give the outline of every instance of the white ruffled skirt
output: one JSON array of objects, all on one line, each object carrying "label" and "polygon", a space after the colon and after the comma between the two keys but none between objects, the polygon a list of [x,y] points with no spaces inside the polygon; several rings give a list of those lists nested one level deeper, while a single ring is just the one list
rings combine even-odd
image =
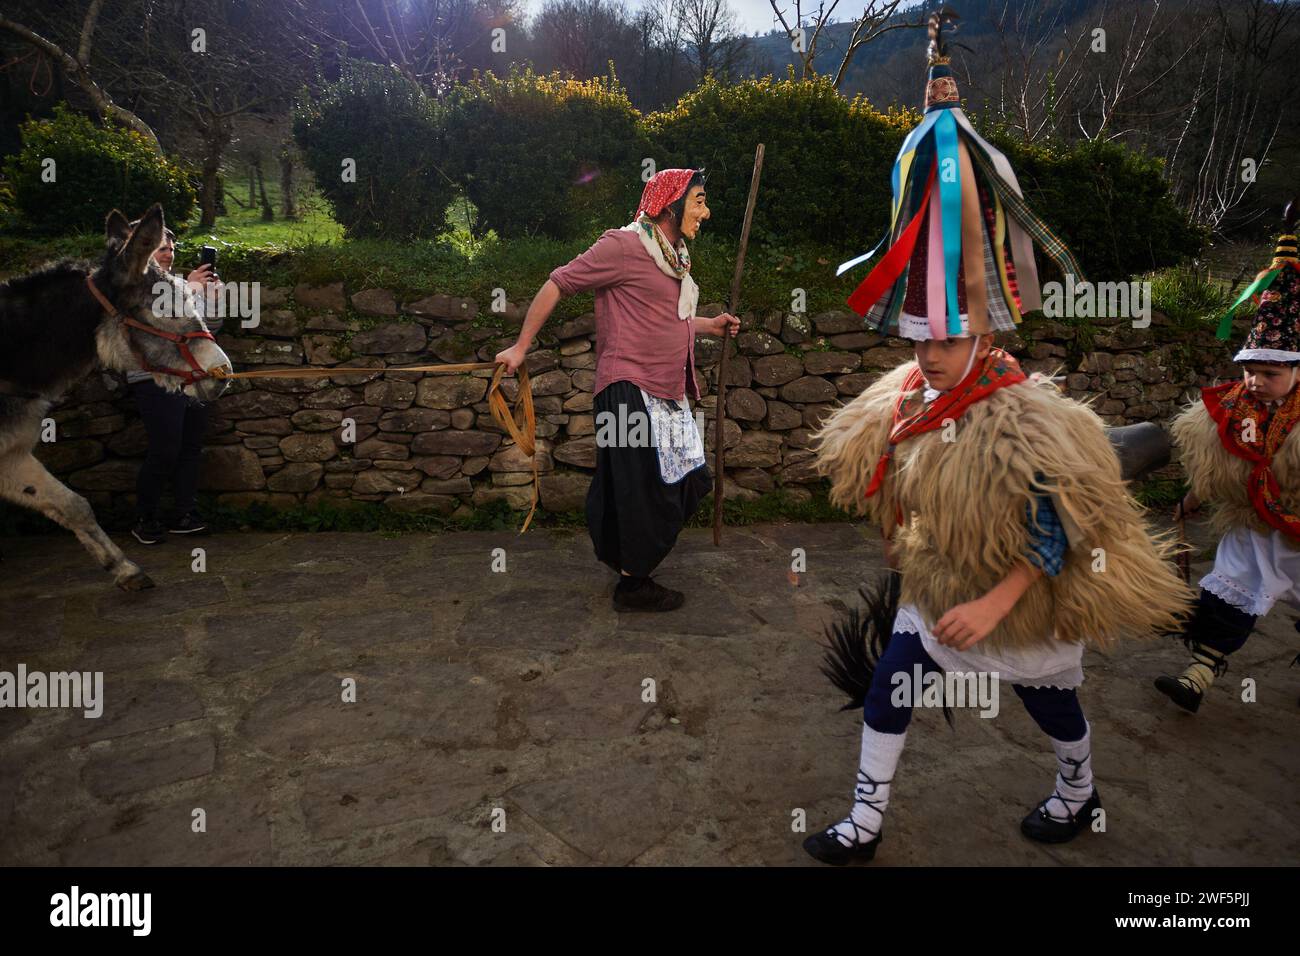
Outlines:
[{"label": "white ruffled skirt", "polygon": [[904,604],[899,607],[894,625],[894,632],[918,634],[925,652],[945,671],[954,673],[989,672],[997,675],[1000,680],[1014,684],[1033,687],[1078,688],[1083,682],[1082,658],[1083,648],[1080,644],[1056,641],[1023,648],[989,649],[981,642],[964,651],[941,644],[931,635],[930,626],[919,609],[914,604]]},{"label": "white ruffled skirt", "polygon": [[1267,535],[1246,527],[1237,527],[1225,534],[1218,545],[1213,569],[1199,582],[1201,587],[1237,608],[1256,616],[1265,615],[1279,600],[1300,609],[1300,552],[1281,531],[1273,530]]}]

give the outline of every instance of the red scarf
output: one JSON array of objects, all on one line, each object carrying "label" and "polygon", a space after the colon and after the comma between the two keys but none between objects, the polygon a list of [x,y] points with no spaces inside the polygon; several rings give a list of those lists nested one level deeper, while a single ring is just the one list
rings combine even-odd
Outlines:
[{"label": "red scarf", "polygon": [[925,385],[924,376],[919,367],[913,369],[904,380],[894,410],[894,421],[887,448],[880,458],[865,494],[869,499],[879,490],[896,446],[904,440],[940,427],[948,420],[956,420],[971,406],[998,389],[1025,381],[1027,377],[1021,370],[1016,359],[1003,350],[993,347],[982,363],[976,366],[953,388],[941,394],[931,403],[910,414],[904,415],[905,406],[910,407],[919,396],[910,394]]},{"label": "red scarf", "polygon": [[[1282,506],[1280,489],[1271,467],[1273,457],[1300,418],[1300,388],[1294,391],[1270,414],[1266,404],[1247,393],[1244,382],[1235,382],[1202,389],[1202,399],[1212,419],[1217,423],[1220,442],[1227,451],[1253,464],[1247,483],[1249,498],[1258,516],[1271,527],[1281,531],[1294,541],[1300,542],[1300,518]],[[1254,442],[1243,441],[1244,422],[1253,420]]]}]

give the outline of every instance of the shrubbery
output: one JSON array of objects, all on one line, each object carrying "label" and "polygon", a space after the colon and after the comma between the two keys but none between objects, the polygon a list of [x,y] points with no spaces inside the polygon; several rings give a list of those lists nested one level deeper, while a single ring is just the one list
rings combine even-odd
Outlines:
[{"label": "shrubbery", "polygon": [[[42,234],[64,234],[80,231],[101,231],[108,212],[115,207],[132,219],[140,215],[155,202],[161,203],[169,226],[183,225],[193,214],[196,196],[188,171],[179,164],[158,154],[152,142],[136,131],[117,126],[97,127],[90,119],[59,104],[50,119],[25,121],[20,127],[23,148],[4,162],[4,175],[20,225]],[[52,181],[47,181],[46,169],[52,169]]]},{"label": "shrubbery", "polygon": [[[878,111],[863,99],[845,100],[825,76],[807,81],[762,79],[725,86],[710,79],[668,111],[649,115],[644,122],[663,166],[707,166],[711,229],[739,236],[756,143],[766,144],[761,188],[753,226],[780,241],[814,240],[841,243],[846,258],[873,246],[888,226],[891,170],[904,137],[922,118],[912,110]],[[984,134],[1007,154],[1029,202],[1073,249],[1090,280],[1116,279],[1168,266],[1198,252],[1207,238],[1191,224],[1171,196],[1158,160],[1109,141],[1027,144],[995,131]]]},{"label": "shrubbery", "polygon": [[[582,239],[629,221],[648,167],[703,166],[712,217],[705,230],[716,237],[738,237],[757,142],[767,147],[754,224],[757,248],[826,245],[847,257],[873,245],[888,226],[891,166],[904,136],[921,118],[915,110],[878,111],[863,99],[845,100],[826,77],[805,81],[762,79],[724,85],[710,78],[668,110],[641,117],[614,77],[578,82],[516,69],[504,78],[485,73],[453,89],[444,105],[392,67],[345,60],[340,79],[296,104],[293,130],[318,187],[349,236],[402,240],[433,238],[448,230],[447,205],[462,193],[473,205],[472,231],[494,230],[503,239],[541,235],[563,241]],[[984,131],[1007,154],[1031,203],[1074,250],[1090,279],[1118,279],[1162,269],[1196,255],[1206,241],[1171,197],[1159,160],[1109,141],[1026,144],[1002,130]],[[171,222],[184,222],[194,210],[194,191],[180,165],[160,159],[150,144],[133,131],[96,128],[89,120],[60,107],[54,119],[23,124],[24,149],[4,166],[13,209],[33,229],[52,232],[99,228],[107,209],[116,206],[133,216],[160,200]],[[41,182],[41,161],[48,156],[57,160],[57,184]],[[344,181],[345,159],[355,162],[355,182]]]},{"label": "shrubbery", "polygon": [[996,133],[986,136],[1006,152],[1029,202],[1073,250],[1091,281],[1116,280],[1170,266],[1197,254],[1209,237],[1193,225],[1174,199],[1162,174],[1163,161],[1109,141],[1027,144]]},{"label": "shrubbery", "polygon": [[486,73],[455,89],[450,99],[445,128],[450,173],[461,182],[477,211],[476,232],[491,228],[504,238],[539,234],[566,240],[596,228],[611,228],[628,222],[640,196],[642,161],[651,154],[639,124],[640,117],[615,79],[567,80],[514,69],[506,78]]},{"label": "shrubbery", "polygon": [[[345,61],[340,79],[324,88],[318,97],[303,97],[294,107],[293,132],[319,189],[349,237],[406,239],[431,238],[447,230],[446,210],[457,188],[441,170],[443,135],[441,108],[413,82],[394,68],[357,61]],[[344,181],[345,160],[355,162],[355,181]]]},{"label": "shrubbery", "polygon": [[907,111],[876,112],[862,99],[846,100],[826,77],[804,81],[761,79],[726,86],[711,78],[680,100],[673,109],[647,116],[645,123],[660,167],[705,167],[711,219],[705,228],[739,237],[757,143],[765,143],[765,154],[760,191],[754,214],[754,229],[782,241],[812,240],[842,242],[846,256],[870,247],[887,228],[890,202],[889,173],[902,138],[920,117]]}]

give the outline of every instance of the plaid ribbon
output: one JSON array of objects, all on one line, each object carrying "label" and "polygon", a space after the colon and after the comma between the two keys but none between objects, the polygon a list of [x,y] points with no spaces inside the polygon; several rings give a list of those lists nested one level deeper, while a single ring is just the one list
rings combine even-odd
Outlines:
[{"label": "plaid ribbon", "polygon": [[1007,211],[1037,243],[1048,257],[1066,274],[1073,274],[1078,282],[1084,280],[1083,271],[1071,251],[1046,223],[1010,185],[997,175],[990,162],[979,149],[971,149],[970,153],[982,170]]},{"label": "plaid ribbon", "polygon": [[975,367],[953,388],[943,393],[927,406],[923,404],[915,413],[907,412],[921,396],[913,394],[926,383],[919,366],[914,368],[904,380],[894,410],[894,423],[886,449],[880,458],[865,494],[868,499],[878,492],[897,445],[907,439],[942,426],[945,421],[958,419],[971,406],[998,389],[1027,380],[1014,356],[998,348],[991,348],[983,362]]},{"label": "plaid ribbon", "polygon": [[[1282,505],[1280,488],[1271,467],[1273,457],[1300,418],[1300,390],[1293,391],[1269,418],[1269,407],[1248,393],[1242,381],[1202,389],[1202,399],[1210,415],[1217,424],[1220,442],[1227,451],[1251,463],[1253,467],[1247,481],[1248,497],[1259,517],[1271,527],[1281,531],[1294,541],[1300,541],[1300,518]],[[1246,421],[1253,422],[1254,441],[1248,442],[1243,439]]]}]

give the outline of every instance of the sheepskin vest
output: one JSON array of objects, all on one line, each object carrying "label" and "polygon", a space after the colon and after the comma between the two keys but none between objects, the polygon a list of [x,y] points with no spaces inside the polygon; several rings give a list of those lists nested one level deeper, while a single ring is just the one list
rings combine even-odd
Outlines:
[{"label": "sheepskin vest", "polygon": [[[1172,436],[1181,453],[1183,465],[1189,477],[1192,492],[1202,501],[1216,503],[1210,518],[1212,529],[1220,536],[1233,528],[1246,527],[1268,536],[1274,529],[1259,517],[1248,496],[1247,481],[1252,469],[1251,463],[1224,448],[1218,434],[1217,425],[1201,400],[1183,410],[1171,425]],[[1300,440],[1294,430],[1282,443],[1272,459],[1271,468],[1280,488],[1282,505],[1293,513],[1300,513]]]},{"label": "sheepskin vest", "polygon": [[868,516],[893,537],[901,578],[901,601],[915,603],[932,622],[956,605],[979,598],[1001,581],[1032,548],[1026,510],[1039,494],[1050,493],[1061,521],[1070,532],[1071,544],[1059,575],[1039,577],[983,643],[992,650],[1062,640],[1106,648],[1123,636],[1142,638],[1179,630],[1194,597],[1170,561],[1178,549],[1170,532],[1154,535],[1121,476],[1120,465],[1098,416],[1088,407],[1064,397],[1049,379],[1037,377],[998,390],[972,406],[955,422],[900,443],[879,492],[869,499],[863,495],[891,430],[894,405],[904,378],[917,363],[911,361],[888,373],[829,417],[815,437],[819,471],[831,479],[833,504]]}]

